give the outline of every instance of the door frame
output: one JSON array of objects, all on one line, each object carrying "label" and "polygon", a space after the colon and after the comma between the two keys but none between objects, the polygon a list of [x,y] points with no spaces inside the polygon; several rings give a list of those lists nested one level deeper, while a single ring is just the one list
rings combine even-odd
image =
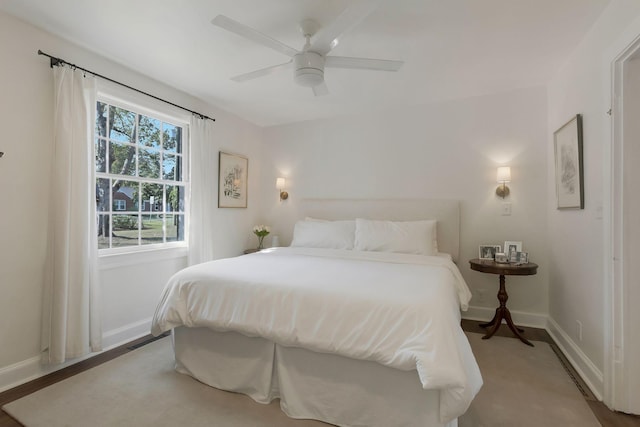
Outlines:
[{"label": "door frame", "polygon": [[640,20],[636,20],[619,40],[613,44],[605,58],[605,73],[606,99],[610,99],[610,115],[609,126],[605,126],[603,158],[604,164],[604,184],[603,188],[604,218],[604,311],[605,315],[604,334],[604,403],[612,409],[625,412],[631,412],[631,400],[640,390],[630,390],[627,372],[634,358],[629,353],[628,341],[632,338],[629,332],[631,325],[625,325],[625,302],[629,286],[624,280],[624,236],[623,209],[624,197],[622,189],[623,177],[623,157],[625,140],[623,131],[624,117],[623,105],[624,89],[624,72],[626,64],[635,56],[640,55]]}]

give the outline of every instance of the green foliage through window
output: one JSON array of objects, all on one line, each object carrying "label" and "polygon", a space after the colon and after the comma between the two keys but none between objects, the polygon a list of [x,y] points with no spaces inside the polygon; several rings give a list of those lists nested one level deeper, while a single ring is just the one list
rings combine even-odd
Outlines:
[{"label": "green foliage through window", "polygon": [[185,221],[185,202],[186,183],[183,176],[184,156],[182,139],[184,132],[181,126],[103,102],[96,102],[95,142],[96,198],[99,249],[156,244],[179,241],[184,241]]}]

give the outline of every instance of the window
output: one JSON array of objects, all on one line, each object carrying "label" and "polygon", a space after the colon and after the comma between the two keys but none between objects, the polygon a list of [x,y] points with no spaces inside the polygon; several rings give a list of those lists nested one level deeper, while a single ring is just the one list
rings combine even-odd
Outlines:
[{"label": "window", "polygon": [[125,247],[133,248],[154,245],[166,245],[185,241],[185,196],[188,184],[185,180],[183,140],[185,126],[138,112],[98,100],[95,130],[96,203],[98,232],[98,248],[102,250]]}]

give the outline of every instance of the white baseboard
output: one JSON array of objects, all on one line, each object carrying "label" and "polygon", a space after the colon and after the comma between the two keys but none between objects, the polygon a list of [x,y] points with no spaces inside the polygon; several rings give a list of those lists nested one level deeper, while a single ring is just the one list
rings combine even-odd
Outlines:
[{"label": "white baseboard", "polygon": [[[603,374],[570,337],[556,322],[545,314],[511,311],[514,322],[519,325],[546,329],[566,357],[593,393],[597,399],[602,400],[604,387]],[[0,368],[0,392],[7,390],[71,365],[100,353],[92,353],[81,358],[74,359],[59,365],[44,365],[40,363],[40,356],[33,357],[6,367]],[[103,333],[103,352],[149,334],[151,319],[146,319]],[[486,321],[491,320],[496,310],[492,308],[471,306],[463,315],[463,319]]]},{"label": "white baseboard", "polygon": [[103,333],[102,340],[103,351],[111,349],[136,339],[146,335],[150,334],[152,318],[148,318],[134,323],[129,324],[119,328],[109,331]]},{"label": "white baseboard", "polygon": [[[509,310],[515,324],[522,326],[532,327],[546,329],[547,327],[547,314],[522,312],[521,311]],[[495,308],[491,308],[474,306],[470,306],[466,312],[462,312],[462,318],[464,319],[480,321],[488,321],[492,319],[495,313]]]},{"label": "white baseboard", "polygon": [[0,392],[16,387],[25,383],[79,362],[100,353],[91,353],[82,357],[69,360],[61,364],[52,365],[42,364],[40,356],[36,356],[0,369]]},{"label": "white baseboard", "polygon": [[602,401],[604,387],[603,374],[580,348],[571,338],[553,319],[549,317],[547,331],[576,371],[585,382],[594,395],[598,400]]},{"label": "white baseboard", "polygon": [[86,359],[146,335],[150,333],[150,329],[151,319],[149,318],[103,333],[103,351],[91,353],[82,357],[66,361],[64,364],[50,365],[41,364],[41,359],[39,355],[5,367],[0,368],[0,392],[13,388]]}]

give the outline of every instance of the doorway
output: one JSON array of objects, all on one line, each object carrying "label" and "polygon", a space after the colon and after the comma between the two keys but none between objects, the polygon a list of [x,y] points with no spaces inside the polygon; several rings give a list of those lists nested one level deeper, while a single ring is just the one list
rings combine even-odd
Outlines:
[{"label": "doorway", "polygon": [[640,91],[640,39],[636,39],[613,63],[612,77],[613,87],[611,160],[609,164],[610,178],[610,219],[607,232],[610,249],[607,254],[608,277],[612,285],[607,296],[610,309],[608,338],[606,343],[605,390],[605,403],[613,409],[628,413],[640,414],[640,327],[640,278]]}]

